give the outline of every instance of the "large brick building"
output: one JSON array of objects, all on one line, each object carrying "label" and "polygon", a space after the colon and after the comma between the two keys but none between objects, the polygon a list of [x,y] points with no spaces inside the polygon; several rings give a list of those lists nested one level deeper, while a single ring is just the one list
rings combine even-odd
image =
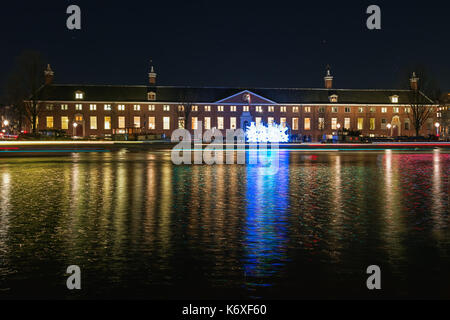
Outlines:
[{"label": "large brick building", "polygon": [[[57,84],[53,83],[53,72],[49,65],[45,72],[46,83],[40,91],[41,109],[38,120],[38,130],[65,129],[69,135],[83,137],[104,137],[123,134],[160,135],[170,136],[172,131],[180,127],[184,127],[191,130],[197,127],[198,121],[202,121],[204,130],[215,127],[222,130],[245,127],[252,122],[281,123],[287,126],[291,134],[299,137],[307,136],[316,141],[339,130],[360,130],[363,135],[375,137],[396,136],[410,136],[416,133],[409,117],[411,94],[415,92],[426,98],[418,89],[419,78],[413,74],[410,80],[410,90],[338,89],[333,87],[333,77],[328,69],[324,79],[324,88],[263,88],[185,87],[157,86],[156,81],[157,75],[151,66],[148,84],[132,86],[118,85],[89,85]],[[435,134],[436,111],[422,128],[421,135]]]}]

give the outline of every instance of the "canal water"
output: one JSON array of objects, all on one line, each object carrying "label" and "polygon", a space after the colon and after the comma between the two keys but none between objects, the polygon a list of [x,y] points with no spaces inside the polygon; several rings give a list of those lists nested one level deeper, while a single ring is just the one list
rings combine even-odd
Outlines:
[{"label": "canal water", "polygon": [[[277,174],[266,174],[261,165],[172,165],[169,150],[136,152],[121,150],[116,152],[74,154],[58,157],[12,158],[0,159],[0,297],[84,299],[88,298],[215,299],[382,298],[450,298],[450,258],[449,183],[450,154],[444,150],[412,153],[391,151],[360,152],[304,152],[280,150]],[[374,292],[366,289],[367,269],[371,264],[381,267],[382,290]],[[78,265],[81,269],[81,290],[69,291],[66,287],[68,265]]]}]

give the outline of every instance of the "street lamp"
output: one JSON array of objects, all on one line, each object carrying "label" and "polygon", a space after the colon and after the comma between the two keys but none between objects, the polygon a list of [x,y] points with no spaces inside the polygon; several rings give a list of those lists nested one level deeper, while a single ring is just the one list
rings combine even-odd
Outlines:
[{"label": "street lamp", "polygon": [[392,127],[392,124],[388,123],[390,124],[387,124],[387,128],[389,131],[389,136],[391,136],[391,132],[390,131]]},{"label": "street lamp", "polygon": [[438,122],[435,123],[436,131],[436,136],[439,137],[439,131],[440,123]]},{"label": "street lamp", "polygon": [[73,127],[76,128],[78,124],[77,123],[73,123]]},{"label": "street lamp", "polygon": [[5,127],[9,125],[9,121],[8,120],[4,120],[3,123],[3,124]]}]

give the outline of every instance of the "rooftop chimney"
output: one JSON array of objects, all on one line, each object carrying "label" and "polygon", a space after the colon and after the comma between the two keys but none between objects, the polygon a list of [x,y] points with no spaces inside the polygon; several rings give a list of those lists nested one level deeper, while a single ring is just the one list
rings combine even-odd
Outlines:
[{"label": "rooftop chimney", "polygon": [[46,70],[44,71],[45,79],[45,85],[48,85],[52,83],[53,81],[54,76],[54,72],[52,70],[50,66],[50,64],[48,64]]},{"label": "rooftop chimney", "polygon": [[[156,83],[156,78],[157,74],[154,72],[154,68],[152,64],[151,66],[151,69],[149,75],[149,81],[150,85],[155,85]],[[149,62],[152,63],[152,61]]]},{"label": "rooftop chimney", "polygon": [[325,88],[328,89],[332,89],[333,85],[333,76],[331,76],[330,69],[331,68],[327,67],[327,73],[325,77],[324,78],[325,84]]},{"label": "rooftop chimney", "polygon": [[417,91],[418,89],[418,84],[419,78],[417,77],[415,72],[413,72],[413,74],[411,78],[410,79],[410,86],[412,90]]}]

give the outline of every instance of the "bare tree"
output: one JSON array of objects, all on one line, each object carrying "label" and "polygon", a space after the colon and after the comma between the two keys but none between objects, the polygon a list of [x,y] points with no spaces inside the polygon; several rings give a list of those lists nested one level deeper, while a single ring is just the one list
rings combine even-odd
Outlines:
[{"label": "bare tree", "polygon": [[192,110],[192,107],[195,102],[197,98],[197,91],[193,88],[180,88],[179,95],[179,101],[182,108],[178,110],[178,116],[184,119],[184,127],[188,129],[189,117]]},{"label": "bare tree", "polygon": [[14,104],[18,119],[20,119],[21,125],[22,127],[22,120],[27,120],[31,125],[33,133],[37,133],[37,119],[42,109],[43,101],[45,99],[43,89],[44,85],[44,75],[45,65],[39,52],[33,51],[24,51],[18,58],[14,69],[6,88],[6,95],[10,101]]}]

